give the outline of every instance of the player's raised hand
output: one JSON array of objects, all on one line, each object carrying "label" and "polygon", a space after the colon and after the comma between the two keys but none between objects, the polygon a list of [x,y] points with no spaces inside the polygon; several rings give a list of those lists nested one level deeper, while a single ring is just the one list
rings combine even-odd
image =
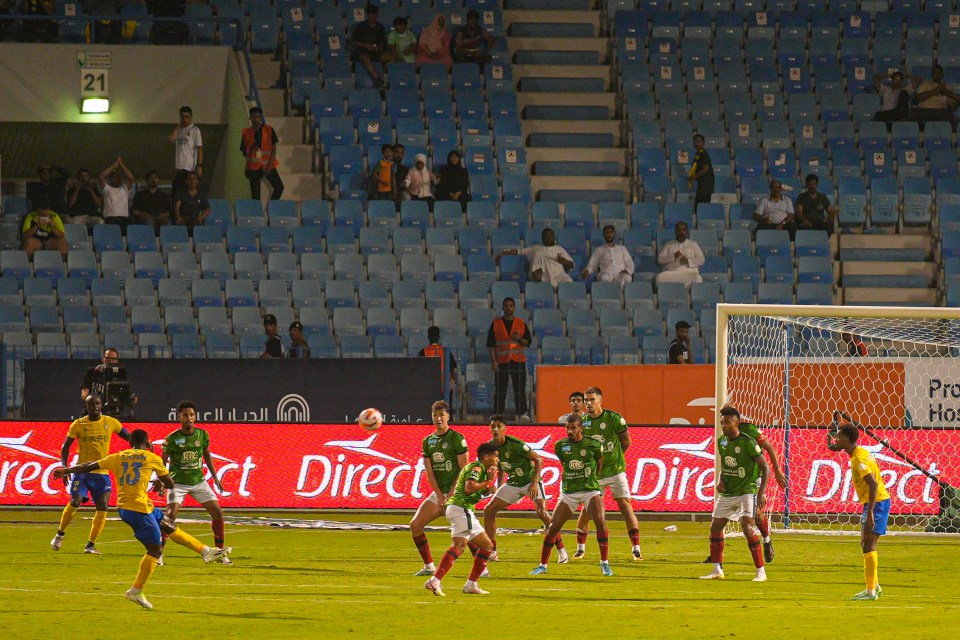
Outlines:
[{"label": "player's raised hand", "polygon": [[496,475],[498,471],[498,465],[494,465],[487,468],[486,472],[489,478],[489,482],[492,484],[496,484]]},{"label": "player's raised hand", "polygon": [[163,495],[164,491],[164,487],[162,483],[156,477],[152,482],[151,490],[159,495]]},{"label": "player's raised hand", "polygon": [[775,478],[778,485],[782,488],[786,488],[787,484],[786,478],[782,471],[781,472],[778,468],[775,472]]}]

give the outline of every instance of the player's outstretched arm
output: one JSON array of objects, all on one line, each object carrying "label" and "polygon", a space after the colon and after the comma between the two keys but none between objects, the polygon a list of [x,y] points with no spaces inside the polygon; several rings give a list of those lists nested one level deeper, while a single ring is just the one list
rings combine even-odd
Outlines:
[{"label": "player's outstretched arm", "polygon": [[100,468],[99,461],[93,461],[84,464],[56,469],[53,473],[54,478],[65,478],[68,474],[87,473],[101,469]]}]

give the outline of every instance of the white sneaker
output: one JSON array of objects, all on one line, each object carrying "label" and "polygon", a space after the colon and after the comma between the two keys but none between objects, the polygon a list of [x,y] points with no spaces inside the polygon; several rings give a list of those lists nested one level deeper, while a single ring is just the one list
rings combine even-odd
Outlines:
[{"label": "white sneaker", "polygon": [[225,555],[220,558],[219,563],[225,565],[233,565],[233,563],[231,559],[226,555]]},{"label": "white sneaker", "polygon": [[83,552],[86,554],[101,555],[103,554],[95,547],[93,546],[88,546],[86,547],[85,547]]},{"label": "white sneaker", "polygon": [[62,545],[63,537],[58,534],[50,541],[51,548],[55,551],[59,551]]},{"label": "white sneaker", "polygon": [[752,581],[757,582],[763,582],[767,580],[767,575],[766,577],[765,569],[761,568],[758,569],[755,577]]},{"label": "white sneaker", "polygon": [[229,554],[232,550],[232,548],[214,548],[208,547],[207,551],[201,553],[202,557],[205,564],[208,564],[212,562],[217,561]]},{"label": "white sneaker", "polygon": [[565,548],[558,552],[558,556],[557,563],[560,564],[566,564],[569,560],[569,554]]},{"label": "white sneaker", "polygon": [[156,567],[157,566],[164,566],[164,559],[162,554],[158,559]]},{"label": "white sneaker", "polygon": [[131,589],[125,592],[125,597],[129,600],[139,605],[144,608],[149,610],[153,608],[153,605],[148,601],[147,601],[142,592],[134,592],[133,587]]},{"label": "white sneaker", "polygon": [[445,596],[441,588],[441,581],[432,575],[424,584],[424,588],[434,593],[434,595],[441,596]]},{"label": "white sneaker", "polygon": [[488,595],[489,592],[480,588],[476,583],[471,583],[468,581],[463,588],[463,593],[467,594]]},{"label": "white sneaker", "polygon": [[721,580],[725,578],[723,571],[718,572],[714,571],[704,576],[700,576],[700,580],[706,580],[719,579]]},{"label": "white sneaker", "polygon": [[479,577],[482,578],[487,578],[491,577],[491,575],[488,569],[484,568],[483,572],[481,573]]},{"label": "white sneaker", "polygon": [[489,558],[488,562],[498,562],[499,560],[498,551],[494,550]]}]

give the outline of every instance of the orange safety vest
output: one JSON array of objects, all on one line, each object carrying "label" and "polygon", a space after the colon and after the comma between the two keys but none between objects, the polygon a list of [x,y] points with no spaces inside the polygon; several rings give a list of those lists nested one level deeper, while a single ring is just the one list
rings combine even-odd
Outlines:
[{"label": "orange safety vest", "polygon": [[441,359],[441,379],[444,379],[446,360],[444,347],[438,344],[431,344],[424,347],[424,357],[436,357]]},{"label": "orange safety vest", "polygon": [[504,364],[511,361],[520,362],[526,362],[524,348],[521,344],[512,340],[510,336],[514,332],[522,334],[524,327],[524,322],[518,318],[515,317],[509,330],[504,319],[500,318],[495,319],[493,324],[496,343],[495,350],[496,360],[498,364]]},{"label": "orange safety vest", "polygon": [[270,125],[263,124],[261,130],[261,142],[259,150],[255,151],[254,131],[252,127],[245,128],[242,132],[242,136],[246,153],[246,164],[245,169],[248,171],[256,171],[262,168],[264,172],[269,172],[278,166],[278,162],[275,156],[269,166],[265,166],[265,159],[270,157],[273,151],[272,145],[273,131]]}]

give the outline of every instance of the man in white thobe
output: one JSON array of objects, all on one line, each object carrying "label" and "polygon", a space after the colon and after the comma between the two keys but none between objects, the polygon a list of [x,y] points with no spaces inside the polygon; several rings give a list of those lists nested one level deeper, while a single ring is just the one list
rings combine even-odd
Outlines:
[{"label": "man in white thobe", "polygon": [[571,257],[565,249],[556,244],[555,233],[551,228],[543,229],[541,236],[542,244],[529,246],[523,249],[511,249],[500,252],[496,257],[497,262],[504,255],[522,255],[527,258],[529,266],[529,278],[535,282],[548,282],[556,290],[560,282],[572,282],[572,278],[565,271],[575,266]]},{"label": "man in white thobe", "polygon": [[633,260],[625,246],[615,244],[616,230],[611,224],[603,227],[603,236],[605,244],[594,250],[588,263],[582,274],[582,278],[586,279],[593,273],[598,273],[597,282],[617,282],[622,289],[626,283],[632,281],[635,266]]},{"label": "man in white thobe", "polygon": [[659,253],[658,262],[664,270],[656,278],[657,285],[666,282],[682,282],[688,291],[694,282],[702,282],[702,278],[699,273],[699,267],[703,265],[705,260],[702,250],[696,242],[688,238],[688,226],[686,222],[680,221],[675,224],[675,239],[665,243]]}]

